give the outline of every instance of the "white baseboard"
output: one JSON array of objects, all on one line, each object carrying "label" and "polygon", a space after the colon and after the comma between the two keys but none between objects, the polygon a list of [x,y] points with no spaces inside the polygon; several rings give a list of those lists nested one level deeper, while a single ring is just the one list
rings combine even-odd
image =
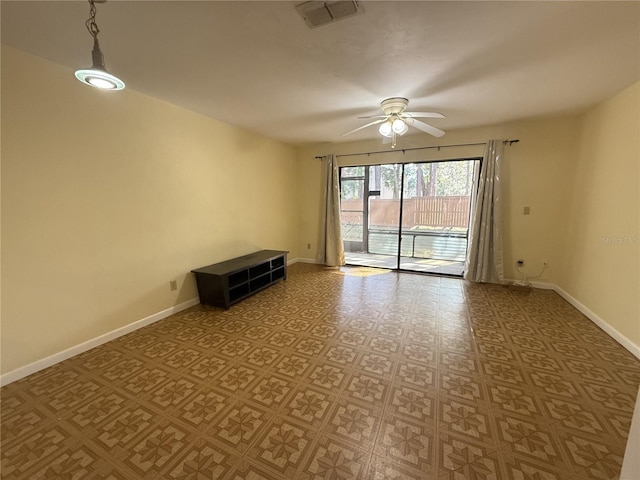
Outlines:
[{"label": "white baseboard", "polygon": [[0,376],[0,387],[18,380],[91,349],[138,329],[156,322],[199,303],[198,297],[174,306],[152,315],[99,336],[75,346],[69,348],[65,350],[6,373]]},{"label": "white baseboard", "polygon": [[[580,302],[563,289],[556,284],[543,282],[531,282],[531,286],[534,288],[553,290],[561,296],[590,320],[597,325],[615,340],[636,357],[640,360],[640,346],[635,344],[621,333]],[[505,279],[505,282],[510,283],[516,281],[511,279]]]},{"label": "white baseboard", "polygon": [[[0,386],[6,385],[51,366],[131,332],[156,322],[199,303],[199,299],[195,298],[167,309],[92,339],[40,360],[6,373],[0,376]],[[640,347],[627,338],[563,289],[555,284],[540,282],[531,282],[534,288],[554,290],[589,319],[597,325],[636,357],[640,359]],[[318,263],[313,259],[297,258],[288,261],[288,265],[296,263]]]},{"label": "white baseboard", "polygon": [[[186,309],[199,303],[199,298],[195,298],[119,328],[77,345],[1,375],[0,376],[0,387],[11,383],[77,355],[124,335],[165,318]],[[290,265],[298,262],[305,263],[317,263],[315,259],[299,258],[288,260],[287,264]]]},{"label": "white baseboard", "polygon": [[640,346],[638,346],[584,305],[556,284],[554,290],[584,315],[597,325],[636,357],[640,360]]},{"label": "white baseboard", "polygon": [[531,286],[534,288],[549,290],[556,290],[557,286],[554,284],[543,282],[531,282]]},{"label": "white baseboard", "polygon": [[[534,282],[530,282],[531,287],[541,289],[552,290],[556,290],[557,288],[558,287],[554,284],[545,282],[538,282],[532,281]],[[511,279],[504,279],[504,284],[508,285],[517,282],[521,280]]]},{"label": "white baseboard", "polygon": [[289,266],[295,263],[301,263],[318,264],[317,260],[313,259],[305,258],[297,258],[290,260],[287,262]]}]

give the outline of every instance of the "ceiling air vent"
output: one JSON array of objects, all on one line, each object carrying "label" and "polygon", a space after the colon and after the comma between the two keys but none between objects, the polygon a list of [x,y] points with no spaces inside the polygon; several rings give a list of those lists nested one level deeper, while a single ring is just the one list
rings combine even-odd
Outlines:
[{"label": "ceiling air vent", "polygon": [[344,0],[342,1],[330,1],[326,2],[320,1],[308,1],[297,5],[296,9],[303,18],[309,27],[313,28],[334,22],[343,18],[357,14],[363,13],[363,9],[356,0]]}]

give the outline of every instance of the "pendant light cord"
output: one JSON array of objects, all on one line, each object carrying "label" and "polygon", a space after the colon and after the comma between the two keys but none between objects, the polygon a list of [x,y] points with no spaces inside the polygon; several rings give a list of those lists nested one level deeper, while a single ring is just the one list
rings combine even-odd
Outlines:
[{"label": "pendant light cord", "polygon": [[86,20],[85,24],[87,29],[94,39],[97,42],[97,36],[100,31],[95,20],[96,13],[97,11],[93,0],[88,0],[90,5],[90,18]]}]

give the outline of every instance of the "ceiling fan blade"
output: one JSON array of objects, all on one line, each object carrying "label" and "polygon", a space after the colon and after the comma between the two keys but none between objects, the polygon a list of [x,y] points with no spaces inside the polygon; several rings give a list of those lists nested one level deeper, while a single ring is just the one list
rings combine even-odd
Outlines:
[{"label": "ceiling fan blade", "polygon": [[421,121],[411,118],[407,118],[406,120],[408,124],[422,131],[430,134],[436,137],[444,136],[445,132],[437,128],[427,124]]},{"label": "ceiling fan blade", "polygon": [[402,115],[413,118],[446,118],[443,114],[435,112],[404,112]]},{"label": "ceiling fan blade", "polygon": [[388,118],[388,116],[386,115],[373,115],[371,116],[362,116],[356,117],[360,119],[375,118]]},{"label": "ceiling fan blade", "polygon": [[382,123],[386,120],[386,116],[385,118],[378,120],[376,120],[352,130],[341,135],[341,137],[343,137],[368,127],[371,126]]}]

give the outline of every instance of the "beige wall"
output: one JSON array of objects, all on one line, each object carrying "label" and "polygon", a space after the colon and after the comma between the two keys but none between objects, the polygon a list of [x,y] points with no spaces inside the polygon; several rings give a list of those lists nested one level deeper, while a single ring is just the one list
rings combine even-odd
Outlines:
[{"label": "beige wall", "polygon": [[[492,138],[517,138],[521,142],[506,147],[503,171],[503,193],[505,277],[519,278],[513,264],[520,257],[526,261],[525,271],[529,276],[536,275],[541,269],[543,260],[548,260],[549,268],[538,281],[556,283],[562,261],[562,248],[565,233],[566,211],[561,206],[568,202],[572,181],[572,170],[576,160],[579,129],[578,117],[523,121],[497,126],[447,132],[440,140],[427,135],[413,135],[403,138],[398,148],[415,146],[460,144],[484,142]],[[303,257],[314,258],[318,235],[317,229],[321,197],[321,162],[313,156],[329,153],[341,154],[384,150],[379,140],[330,145],[329,144],[309,146],[298,150],[301,191],[301,207],[300,252]],[[483,149],[476,147],[437,149],[380,155],[339,157],[340,165],[461,158],[468,156],[482,156]],[[523,206],[530,206],[531,215],[523,215]],[[312,250],[305,249],[308,243],[312,243]]]},{"label": "beige wall", "polygon": [[[521,142],[506,148],[503,177],[504,193],[504,231],[505,277],[519,278],[513,265],[517,258],[525,258],[527,275],[535,275],[546,258],[550,267],[537,281],[555,284],[640,348],[640,234],[639,230],[640,210],[640,82],[619,94],[582,115],[551,119],[528,120],[496,126],[447,132],[440,140],[422,134],[403,138],[398,148],[419,146],[483,142],[491,138],[518,138]],[[343,154],[385,150],[378,140],[373,141],[315,145],[298,149],[299,171],[301,188],[300,251],[302,256],[314,259],[321,197],[321,162],[313,157],[328,153]],[[340,165],[347,165],[457,158],[478,153],[469,147],[385,155],[339,157]],[[526,216],[521,212],[524,206],[531,206],[531,214]],[[312,243],[312,249],[306,249],[307,243]]]},{"label": "beige wall", "polygon": [[590,111],[583,117],[578,160],[573,173],[574,187],[570,201],[564,253],[565,262],[559,283],[562,288],[640,348],[640,195],[640,82],[629,88]]},{"label": "beige wall", "polygon": [[[294,148],[139,94],[129,88],[121,92],[100,92],[80,84],[66,68],[3,46],[2,51],[2,368],[3,374],[198,296],[190,269],[263,248],[291,250],[290,258],[298,257],[296,160]],[[170,279],[178,279],[178,291],[169,291]]]},{"label": "beige wall", "polygon": [[[2,46],[2,370],[3,374],[195,297],[196,291],[189,269],[261,248],[290,249],[290,258],[315,258],[321,205],[321,162],[313,156],[384,150],[379,141],[313,145],[299,150],[133,92],[97,92],[78,83],[68,69]],[[639,83],[582,116],[522,121],[496,126],[447,132],[441,140],[425,135],[406,136],[398,147],[483,142],[491,138],[520,138],[520,143],[506,148],[504,171],[505,264],[507,278],[517,278],[513,264],[518,257],[526,259],[528,275],[536,274],[545,258],[551,266],[539,280],[557,284],[632,341],[640,346],[638,230],[639,97]],[[340,157],[341,165],[454,158],[482,154],[481,146],[395,154],[391,157]],[[167,283],[178,279],[179,291],[171,292]],[[522,215],[523,206],[531,206],[531,215]],[[47,82],[35,80],[43,72]]]}]

